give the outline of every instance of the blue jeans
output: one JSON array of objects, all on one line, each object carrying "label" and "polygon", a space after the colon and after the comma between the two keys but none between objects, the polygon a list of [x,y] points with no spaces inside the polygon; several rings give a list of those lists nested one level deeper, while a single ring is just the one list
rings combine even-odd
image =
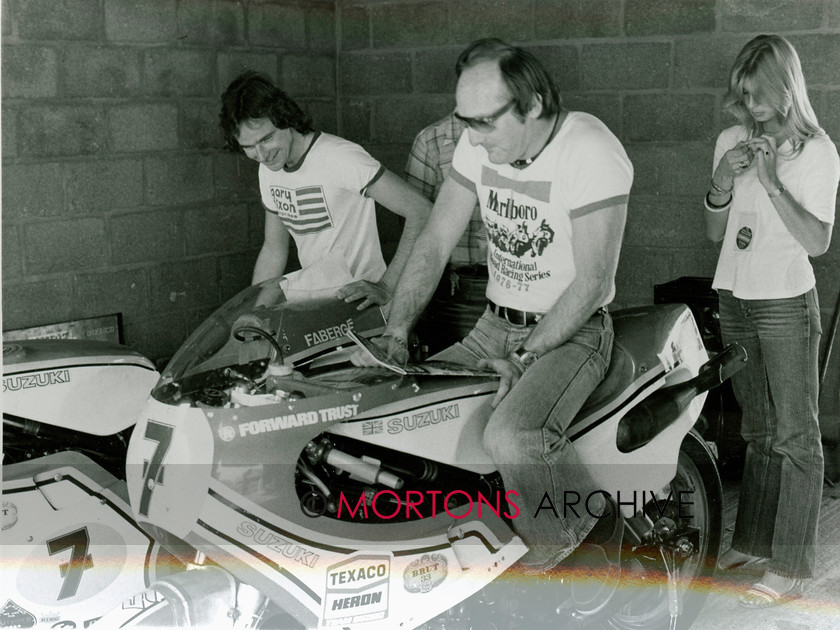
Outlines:
[{"label": "blue jeans", "polygon": [[[529,546],[529,551],[521,560],[524,564],[541,569],[550,569],[572,552],[584,539],[605,509],[604,498],[583,466],[574,447],[565,434],[567,427],[605,375],[610,360],[613,338],[612,318],[604,310],[593,315],[570,340],[540,357],[524,374],[492,414],[484,433],[484,446],[501,473],[506,490],[519,493],[514,501],[521,511],[513,522],[515,530]],[[480,358],[505,358],[528,337],[534,327],[517,326],[493,314],[488,308],[466,338],[432,358],[474,366]],[[576,495],[582,500],[574,506]]]},{"label": "blue jeans", "polygon": [[447,267],[437,288],[416,326],[416,331],[422,345],[426,346],[429,355],[433,355],[465,338],[474,327],[486,308],[486,288],[488,280],[487,267],[482,264],[456,268]]},{"label": "blue jeans", "polygon": [[759,300],[744,300],[733,297],[730,291],[719,291],[721,330],[724,343],[739,342],[748,352],[748,363],[732,379],[733,390],[742,410],[741,432],[748,444],[732,547],[744,553],[769,558],[768,570],[782,576],[800,578],[812,577],[815,563],[815,546],[822,489],[823,461],[818,415],[818,351],[821,329],[816,289],[795,298]]}]

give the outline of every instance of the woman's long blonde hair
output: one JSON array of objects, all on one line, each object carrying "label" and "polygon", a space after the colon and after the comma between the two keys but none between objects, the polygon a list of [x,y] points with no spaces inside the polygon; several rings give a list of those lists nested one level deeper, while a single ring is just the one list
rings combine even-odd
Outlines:
[{"label": "woman's long blonde hair", "polygon": [[799,57],[793,46],[782,35],[758,35],[745,45],[734,62],[730,74],[729,90],[724,100],[724,108],[731,113],[754,135],[761,133],[761,129],[751,116],[744,101],[744,87],[749,84],[782,115],[784,128],[794,147],[794,152],[800,151],[806,139],[825,133],[820,126],[809,99]]}]

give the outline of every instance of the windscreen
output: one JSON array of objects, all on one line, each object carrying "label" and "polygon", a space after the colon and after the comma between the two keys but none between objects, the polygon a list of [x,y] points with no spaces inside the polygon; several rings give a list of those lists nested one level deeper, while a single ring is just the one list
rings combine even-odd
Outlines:
[{"label": "windscreen", "polygon": [[336,297],[337,287],[311,289],[296,282],[293,275],[266,281],[247,288],[232,298],[206,319],[189,337],[174,356],[163,372],[158,387],[169,386],[199,374],[228,368],[239,369],[257,364],[263,366],[278,362],[297,367],[336,349],[353,343],[347,336],[348,329],[368,337],[384,330],[385,318],[380,308],[375,306],[359,312],[357,303],[348,303]]}]

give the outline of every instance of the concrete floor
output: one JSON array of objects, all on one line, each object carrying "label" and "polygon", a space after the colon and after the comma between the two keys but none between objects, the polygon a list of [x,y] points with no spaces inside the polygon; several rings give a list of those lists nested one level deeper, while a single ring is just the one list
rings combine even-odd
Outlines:
[{"label": "concrete floor", "polygon": [[[715,583],[716,587],[705,603],[699,617],[690,630],[840,630],[840,485],[832,486],[825,484],[819,526],[819,535],[815,577],[806,584],[804,596],[800,599],[761,610],[749,610],[739,605],[738,596],[760,576],[738,571],[728,571],[717,576]],[[738,484],[733,481],[725,481],[725,515],[724,550],[728,548],[733,532],[738,499]]]}]

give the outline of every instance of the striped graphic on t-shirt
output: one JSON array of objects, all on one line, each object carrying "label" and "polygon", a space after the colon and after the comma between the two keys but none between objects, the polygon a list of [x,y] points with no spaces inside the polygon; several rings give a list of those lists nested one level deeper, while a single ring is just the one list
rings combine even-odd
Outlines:
[{"label": "striped graphic on t-shirt", "polygon": [[284,201],[290,198],[288,189],[283,189],[279,187],[272,187],[272,194],[277,208],[276,212],[281,218],[291,233],[299,235],[316,233],[333,227],[333,222],[327,204],[323,188],[319,186],[308,186],[293,190],[295,203],[291,204]]},{"label": "striped graphic on t-shirt", "polygon": [[328,208],[324,192],[322,186],[311,186],[303,188],[296,189],[295,193],[299,214],[297,221],[293,221],[289,226],[292,231],[299,234],[315,233],[332,227],[332,220]]}]

